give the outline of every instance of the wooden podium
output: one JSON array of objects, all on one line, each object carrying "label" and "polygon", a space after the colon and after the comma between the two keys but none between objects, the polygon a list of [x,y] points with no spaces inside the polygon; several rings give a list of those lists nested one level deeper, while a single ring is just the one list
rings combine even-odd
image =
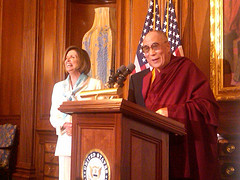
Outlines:
[{"label": "wooden podium", "polygon": [[[90,176],[94,179],[128,180],[143,179],[152,180],[168,180],[169,169],[169,133],[173,133],[177,135],[185,135],[185,129],[183,124],[172,119],[164,117],[145,108],[123,99],[108,99],[106,100],[72,101],[64,102],[59,108],[59,110],[72,115],[73,125],[72,146],[71,179],[85,179]],[[103,172],[105,177],[99,178]],[[93,165],[95,161],[99,165]],[[99,168],[102,164],[103,168]]]}]

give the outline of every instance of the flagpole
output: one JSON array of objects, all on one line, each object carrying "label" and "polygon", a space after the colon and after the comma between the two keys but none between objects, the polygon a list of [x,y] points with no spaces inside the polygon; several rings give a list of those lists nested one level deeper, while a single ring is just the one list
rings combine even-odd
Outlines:
[{"label": "flagpole", "polygon": [[167,5],[167,10],[166,8],[167,13],[166,11],[167,17],[166,18],[167,22],[166,31],[166,35],[168,38],[168,30],[169,26],[168,28],[169,20],[169,0],[168,0]]},{"label": "flagpole", "polygon": [[154,9],[153,18],[153,30],[155,30],[155,23],[156,25],[155,20],[156,12],[155,8],[156,6],[156,2],[155,1],[157,0],[154,0],[154,6],[153,11]]}]

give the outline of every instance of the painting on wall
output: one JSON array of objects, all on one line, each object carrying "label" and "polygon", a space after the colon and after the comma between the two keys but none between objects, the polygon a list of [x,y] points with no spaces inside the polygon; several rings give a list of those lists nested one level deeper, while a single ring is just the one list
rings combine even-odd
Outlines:
[{"label": "painting on wall", "polygon": [[211,39],[210,62],[211,75],[210,80],[212,89],[217,100],[233,100],[240,99],[240,0],[210,0],[210,20],[211,26],[210,34]]}]

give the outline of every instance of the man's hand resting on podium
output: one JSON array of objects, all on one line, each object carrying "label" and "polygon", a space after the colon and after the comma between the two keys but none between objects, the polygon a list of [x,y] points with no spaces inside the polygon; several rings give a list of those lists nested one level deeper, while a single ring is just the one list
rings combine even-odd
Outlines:
[{"label": "man's hand resting on podium", "polygon": [[168,117],[168,112],[167,107],[163,107],[165,108],[161,108],[156,111],[156,113],[157,113],[164,116]]}]

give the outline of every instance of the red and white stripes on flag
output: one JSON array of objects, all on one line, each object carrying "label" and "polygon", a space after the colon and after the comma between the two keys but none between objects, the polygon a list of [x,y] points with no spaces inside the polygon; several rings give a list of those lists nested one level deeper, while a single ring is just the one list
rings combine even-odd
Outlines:
[{"label": "red and white stripes on flag", "polygon": [[138,72],[145,69],[149,67],[149,64],[148,64],[146,59],[143,54],[142,49],[141,50],[143,40],[145,36],[149,31],[156,30],[161,30],[161,24],[159,14],[159,9],[158,0],[151,0],[150,3],[145,21],[144,26],[139,43],[138,45],[134,63],[135,67],[135,69],[133,72],[133,73]]},{"label": "red and white stripes on flag", "polygon": [[172,0],[169,0],[169,2],[166,2],[165,12],[164,16],[163,27],[162,31],[165,32],[168,38],[168,40],[170,44],[172,54],[176,56],[184,56],[183,51],[182,45],[181,44],[179,32],[177,22],[174,5],[173,6]]}]

